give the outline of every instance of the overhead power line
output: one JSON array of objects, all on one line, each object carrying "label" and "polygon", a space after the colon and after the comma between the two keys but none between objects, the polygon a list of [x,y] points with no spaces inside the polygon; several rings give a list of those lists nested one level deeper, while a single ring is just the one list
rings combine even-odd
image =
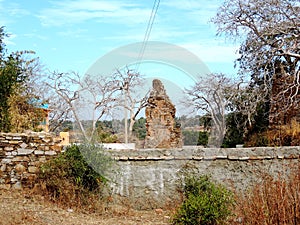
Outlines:
[{"label": "overhead power line", "polygon": [[139,68],[139,67],[144,55],[148,40],[149,40],[150,35],[155,19],[155,17],[157,13],[160,3],[160,0],[154,0],[154,2],[150,16],[145,33],[141,48],[139,52],[138,58],[135,71],[137,72]]}]

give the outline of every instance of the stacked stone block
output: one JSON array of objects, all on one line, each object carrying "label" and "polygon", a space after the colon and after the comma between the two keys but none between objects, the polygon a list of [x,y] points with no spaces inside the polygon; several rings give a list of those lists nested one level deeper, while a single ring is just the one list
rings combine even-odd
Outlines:
[{"label": "stacked stone block", "polygon": [[60,145],[61,139],[56,137],[49,133],[34,133],[0,133],[0,188],[8,189],[13,188],[33,187],[41,164],[54,157],[62,150],[62,146]]}]

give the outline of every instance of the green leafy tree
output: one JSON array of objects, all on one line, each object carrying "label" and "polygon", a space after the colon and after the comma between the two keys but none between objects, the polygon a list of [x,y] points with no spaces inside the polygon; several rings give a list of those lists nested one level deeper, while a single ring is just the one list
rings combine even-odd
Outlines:
[{"label": "green leafy tree", "polygon": [[133,128],[133,132],[139,139],[140,140],[144,140],[146,136],[146,128],[145,123],[146,125],[146,119],[143,117],[140,118],[134,123]]},{"label": "green leafy tree", "polygon": [[97,121],[97,125],[96,123],[97,128],[95,136],[96,140],[97,141],[101,143],[116,143],[118,140],[118,138],[114,133],[112,125],[112,121],[109,121],[106,120],[102,121]]},{"label": "green leafy tree", "polygon": [[244,131],[243,126],[244,122],[243,120],[245,119],[243,115],[241,113],[237,112],[233,112],[228,114],[226,120],[227,126],[227,130],[224,138],[222,147],[228,148],[235,147],[236,147],[237,144],[243,144],[244,142]]},{"label": "green leafy tree", "polygon": [[[40,117],[39,115],[40,111],[29,105],[29,100],[36,97],[29,89],[30,87],[30,78],[34,69],[36,65],[33,60],[26,60],[24,56],[34,52],[28,51],[24,51],[8,53],[8,52],[4,43],[4,38],[8,36],[5,32],[3,27],[0,27],[0,131],[4,132],[13,131],[19,131],[18,127],[24,129],[32,128],[33,123],[29,122],[32,118],[36,119]],[[26,114],[24,117],[20,118],[20,115],[23,115]],[[18,122],[17,129],[16,129],[17,120]]]},{"label": "green leafy tree", "polygon": [[201,145],[206,146],[208,142],[208,132],[202,131],[184,130],[182,132],[183,137],[184,145]]}]

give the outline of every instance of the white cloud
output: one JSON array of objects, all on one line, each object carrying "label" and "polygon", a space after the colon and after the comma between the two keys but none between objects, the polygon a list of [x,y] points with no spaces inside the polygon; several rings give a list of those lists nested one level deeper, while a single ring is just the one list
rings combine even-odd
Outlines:
[{"label": "white cloud", "polygon": [[88,36],[84,35],[87,31],[86,29],[82,29],[78,28],[79,29],[69,29],[62,31],[58,32],[59,35],[65,37],[81,38],[85,38]]},{"label": "white cloud", "polygon": [[1,0],[0,1],[0,18],[1,24],[0,26],[7,26],[15,22],[16,20],[21,18],[22,17],[30,14],[30,12],[24,9],[17,3]]},{"label": "white cloud", "polygon": [[82,0],[71,1],[68,0],[60,2],[53,2],[52,8],[47,8],[42,10],[38,16],[42,22],[43,25],[50,26],[59,26],[67,24],[74,24],[84,22],[88,20],[92,20],[104,22],[111,22],[116,21],[123,24],[132,23],[137,23],[144,22],[145,16],[150,13],[149,9],[141,8],[136,5],[132,4],[128,4],[117,1],[102,1],[90,0],[86,1]]},{"label": "white cloud", "polygon": [[7,11],[8,14],[13,17],[21,17],[27,15],[31,14],[30,13],[30,12],[20,7],[20,5],[15,3],[10,3],[12,4],[8,4]]},{"label": "white cloud", "polygon": [[31,38],[36,38],[44,41],[49,39],[48,38],[48,37],[38,34],[35,32],[33,33],[27,33],[23,35],[24,37]]},{"label": "white cloud", "polygon": [[238,58],[237,49],[238,51],[239,46],[225,44],[214,41],[208,41],[210,40],[203,42],[203,44],[197,44],[192,42],[188,43],[184,43],[179,46],[181,46],[189,50],[199,57],[199,58],[205,62],[221,63],[225,63],[232,62]]},{"label": "white cloud", "polygon": [[[158,26],[153,28],[151,33],[149,37],[149,41],[162,41],[162,40],[166,41],[170,41],[174,39],[178,39],[178,37],[183,38],[187,36],[196,36],[197,32],[195,31],[178,29],[172,28],[165,26]],[[104,37],[103,39],[110,40],[118,40],[134,42],[138,42],[143,41],[144,37],[144,30],[142,29],[130,29],[132,30],[128,30],[125,34],[120,32],[118,36],[111,37],[111,36]]]},{"label": "white cloud", "polygon": [[186,1],[178,0],[173,0],[171,1],[163,2],[161,3],[162,5],[183,10],[193,11],[198,10],[205,11],[208,9],[217,8],[220,2],[221,1],[215,0],[200,0],[202,1],[196,0],[184,0]]},{"label": "white cloud", "polygon": [[218,0],[184,0],[186,1],[178,0],[174,0],[172,1],[162,2],[162,5],[166,7],[170,10],[169,11],[175,15],[178,11],[185,11],[185,20],[189,19],[189,20],[193,21],[194,24],[198,23],[199,24],[207,24],[210,19],[214,16],[218,8],[221,4],[222,3]]}]

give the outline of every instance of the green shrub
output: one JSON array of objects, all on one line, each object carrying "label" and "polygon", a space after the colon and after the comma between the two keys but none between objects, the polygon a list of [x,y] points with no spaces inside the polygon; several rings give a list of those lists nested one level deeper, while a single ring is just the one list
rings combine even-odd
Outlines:
[{"label": "green shrub", "polygon": [[[104,175],[104,167],[107,169],[111,161],[109,157],[103,154],[102,149],[94,145],[83,144],[78,146],[74,145],[67,148],[65,152],[62,153],[57,157],[47,162],[41,166],[39,177],[43,193],[47,195],[53,201],[58,201],[64,205],[69,207],[84,208],[88,207],[93,208],[97,201],[103,197],[102,194],[106,183],[106,179]],[[99,170],[95,171],[91,166],[89,160],[94,163],[97,162],[102,163]]]},{"label": "green shrub", "polygon": [[183,191],[185,198],[183,202],[176,212],[172,220],[172,225],[209,225],[224,224],[229,216],[231,215],[231,209],[234,203],[233,194],[221,185],[216,184],[211,181],[208,176],[204,176],[198,177],[193,176],[185,179],[185,184],[183,188]]}]

